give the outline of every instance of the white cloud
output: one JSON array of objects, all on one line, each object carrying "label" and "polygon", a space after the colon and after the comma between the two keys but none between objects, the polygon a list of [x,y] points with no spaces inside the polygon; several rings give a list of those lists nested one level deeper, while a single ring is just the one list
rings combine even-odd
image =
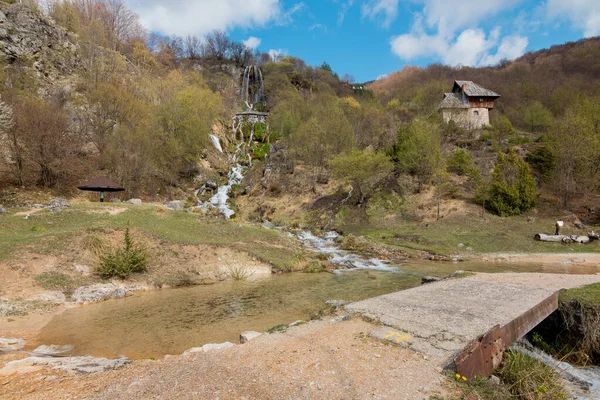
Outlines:
[{"label": "white cloud", "polygon": [[[500,29],[495,27],[488,36],[482,29],[467,29],[461,32],[456,38],[448,39],[439,34],[429,35],[418,29],[409,34],[405,34],[392,38],[391,44],[393,53],[405,60],[410,60],[427,57],[438,59],[449,65],[456,66],[460,65],[471,66],[477,66],[497,64],[501,59],[514,59],[524,54],[529,40],[525,37],[515,35],[503,38],[499,45]],[[497,51],[492,54],[493,50]]]},{"label": "white cloud", "polygon": [[173,0],[166,2],[162,0],[126,0],[128,5],[139,14],[141,22],[147,29],[167,34],[172,34],[183,36],[190,34],[197,35],[203,35],[213,30],[218,29],[224,30],[236,27],[250,28],[264,26],[268,23],[273,22],[283,24],[291,22],[293,14],[303,7],[302,3],[297,4],[288,10],[284,10],[282,0]]},{"label": "white cloud", "polygon": [[[414,2],[423,5],[423,9],[422,14],[426,23],[429,28],[434,28],[444,35],[451,35],[463,28],[472,28],[477,27],[482,20],[501,11],[511,8],[524,0],[414,0]],[[362,12],[363,16],[372,19],[383,17],[383,27],[388,27],[397,17],[400,0],[369,0],[362,6]]]},{"label": "white cloud", "polygon": [[281,58],[282,58],[288,54],[288,51],[284,49],[270,49],[268,52],[269,56],[270,56],[272,61],[277,62],[281,60]]},{"label": "white cloud", "polygon": [[547,17],[553,20],[561,20],[570,22],[575,28],[583,31],[584,37],[590,37],[600,35],[600,1],[596,0],[548,0],[544,5]]},{"label": "white cloud", "polygon": [[432,58],[440,60],[449,65],[477,66],[495,64],[505,58],[512,59],[520,56],[524,53],[528,43],[528,38],[515,34],[501,39],[501,27],[496,27],[487,34],[478,25],[486,19],[493,16],[523,0],[417,0],[424,4],[422,12],[415,15],[410,32],[396,36],[391,39],[392,52],[401,58],[407,60],[423,58]]},{"label": "white cloud", "polygon": [[382,15],[384,17],[382,25],[385,28],[389,27],[390,25],[396,18],[398,11],[399,0],[370,0],[366,3],[362,5],[362,13],[363,17],[367,17],[371,19],[375,19]]},{"label": "white cloud", "polygon": [[341,7],[339,12],[338,14],[338,18],[337,22],[340,27],[343,24],[346,14],[348,11],[353,5],[354,4],[354,0],[332,0],[337,3],[341,3]]},{"label": "white cloud", "polygon": [[386,78],[390,75],[388,74],[381,74],[383,75],[379,75],[376,79],[377,80],[381,80]]},{"label": "white cloud", "polygon": [[505,59],[511,60],[519,57],[524,54],[528,45],[528,38],[516,35],[512,35],[504,38],[498,48],[496,54],[487,56],[483,58],[480,64],[483,65],[495,65]]},{"label": "white cloud", "polygon": [[251,36],[246,40],[242,41],[243,44],[250,49],[254,50],[255,49],[259,47],[261,43],[261,39],[253,36]]}]

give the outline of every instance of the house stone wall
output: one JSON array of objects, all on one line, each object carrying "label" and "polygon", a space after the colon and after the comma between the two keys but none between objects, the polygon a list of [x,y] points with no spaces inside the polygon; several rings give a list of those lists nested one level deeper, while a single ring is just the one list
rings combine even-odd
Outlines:
[{"label": "house stone wall", "polygon": [[452,120],[459,126],[466,130],[476,129],[480,129],[490,124],[489,111],[487,108],[473,108],[463,109],[458,108],[454,109],[442,109],[442,118],[447,123]]}]

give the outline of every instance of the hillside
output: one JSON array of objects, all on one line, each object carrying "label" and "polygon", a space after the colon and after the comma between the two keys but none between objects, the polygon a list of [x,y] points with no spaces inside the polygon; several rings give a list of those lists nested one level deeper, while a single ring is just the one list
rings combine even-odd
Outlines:
[{"label": "hillside", "polygon": [[597,96],[600,90],[600,38],[595,37],[561,45],[552,46],[551,48],[529,53],[513,61],[503,61],[498,66],[477,68],[469,67],[451,67],[439,64],[434,64],[426,68],[413,67],[407,66],[402,70],[367,85],[384,105],[396,98],[402,103],[412,102],[424,109],[433,110],[442,99],[441,93],[451,91],[453,80],[471,80],[502,95],[496,104],[498,112],[507,116],[514,125],[525,130],[530,130],[525,121],[524,110],[526,105],[539,101],[556,116],[560,116],[580,95]]},{"label": "hillside", "polygon": [[[245,177],[232,185],[227,205],[238,221],[370,234],[378,242],[388,231],[418,231],[432,223],[444,225],[443,221],[484,221],[493,214],[503,217],[522,215],[547,221],[559,218],[569,221],[571,230],[581,222],[596,223],[597,182],[600,177],[599,107],[600,85],[600,38],[592,38],[529,54],[494,67],[477,68],[434,65],[427,68],[409,67],[360,89],[341,79],[327,63],[314,67],[293,56],[273,59],[267,54],[255,53],[218,30],[202,38],[157,37],[146,32],[133,12],[125,8],[114,9],[102,0],[88,3],[59,1],[45,14],[22,5],[0,3],[4,60],[0,135],[4,151],[0,169],[0,203],[6,206],[43,202],[56,195],[92,200],[97,198],[76,192],[76,185],[93,176],[106,175],[127,190],[113,198],[118,201],[136,197],[155,203],[179,199],[186,209],[207,203],[217,186],[225,187],[236,164]],[[454,123],[445,123],[436,110],[440,101],[456,79],[473,81],[502,95],[491,112],[491,125],[479,130],[464,129]],[[255,110],[269,112],[268,124],[238,126],[244,144],[233,130],[232,117],[247,108],[242,99],[244,67],[258,65],[265,87],[256,98]],[[402,246],[449,252],[451,235],[437,243],[415,245],[401,241]],[[203,209],[218,217],[220,212],[209,204]],[[117,14],[124,26],[111,24]]]}]

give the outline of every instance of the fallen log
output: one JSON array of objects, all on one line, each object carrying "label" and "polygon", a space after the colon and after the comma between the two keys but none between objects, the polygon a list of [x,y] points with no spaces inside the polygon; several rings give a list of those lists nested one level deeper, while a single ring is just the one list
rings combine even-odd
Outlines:
[{"label": "fallen log", "polygon": [[569,243],[589,243],[591,240],[589,236],[567,235],[554,235],[540,234],[536,234],[534,239],[538,241],[550,242]]}]

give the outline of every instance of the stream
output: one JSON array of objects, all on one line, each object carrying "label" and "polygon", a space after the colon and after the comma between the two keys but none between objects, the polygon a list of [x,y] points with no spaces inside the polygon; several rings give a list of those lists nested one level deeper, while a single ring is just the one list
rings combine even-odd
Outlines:
[{"label": "stream", "polygon": [[423,276],[445,276],[459,269],[486,272],[505,272],[595,273],[595,268],[555,265],[503,263],[470,263],[408,262],[397,265],[389,265],[393,270],[362,269],[339,274],[319,273],[296,273],[258,277],[243,281],[225,281],[213,285],[151,291],[137,294],[131,297],[69,309],[54,317],[41,331],[37,339],[31,343],[31,349],[43,344],[74,345],[73,355],[89,355],[112,358],[124,355],[131,359],[158,358],[168,354],[179,354],[190,348],[209,343],[238,342],[239,333],[246,330],[264,331],[278,324],[287,324],[301,319],[305,320],[322,308],[327,300],[339,299],[354,301],[418,286]]}]

